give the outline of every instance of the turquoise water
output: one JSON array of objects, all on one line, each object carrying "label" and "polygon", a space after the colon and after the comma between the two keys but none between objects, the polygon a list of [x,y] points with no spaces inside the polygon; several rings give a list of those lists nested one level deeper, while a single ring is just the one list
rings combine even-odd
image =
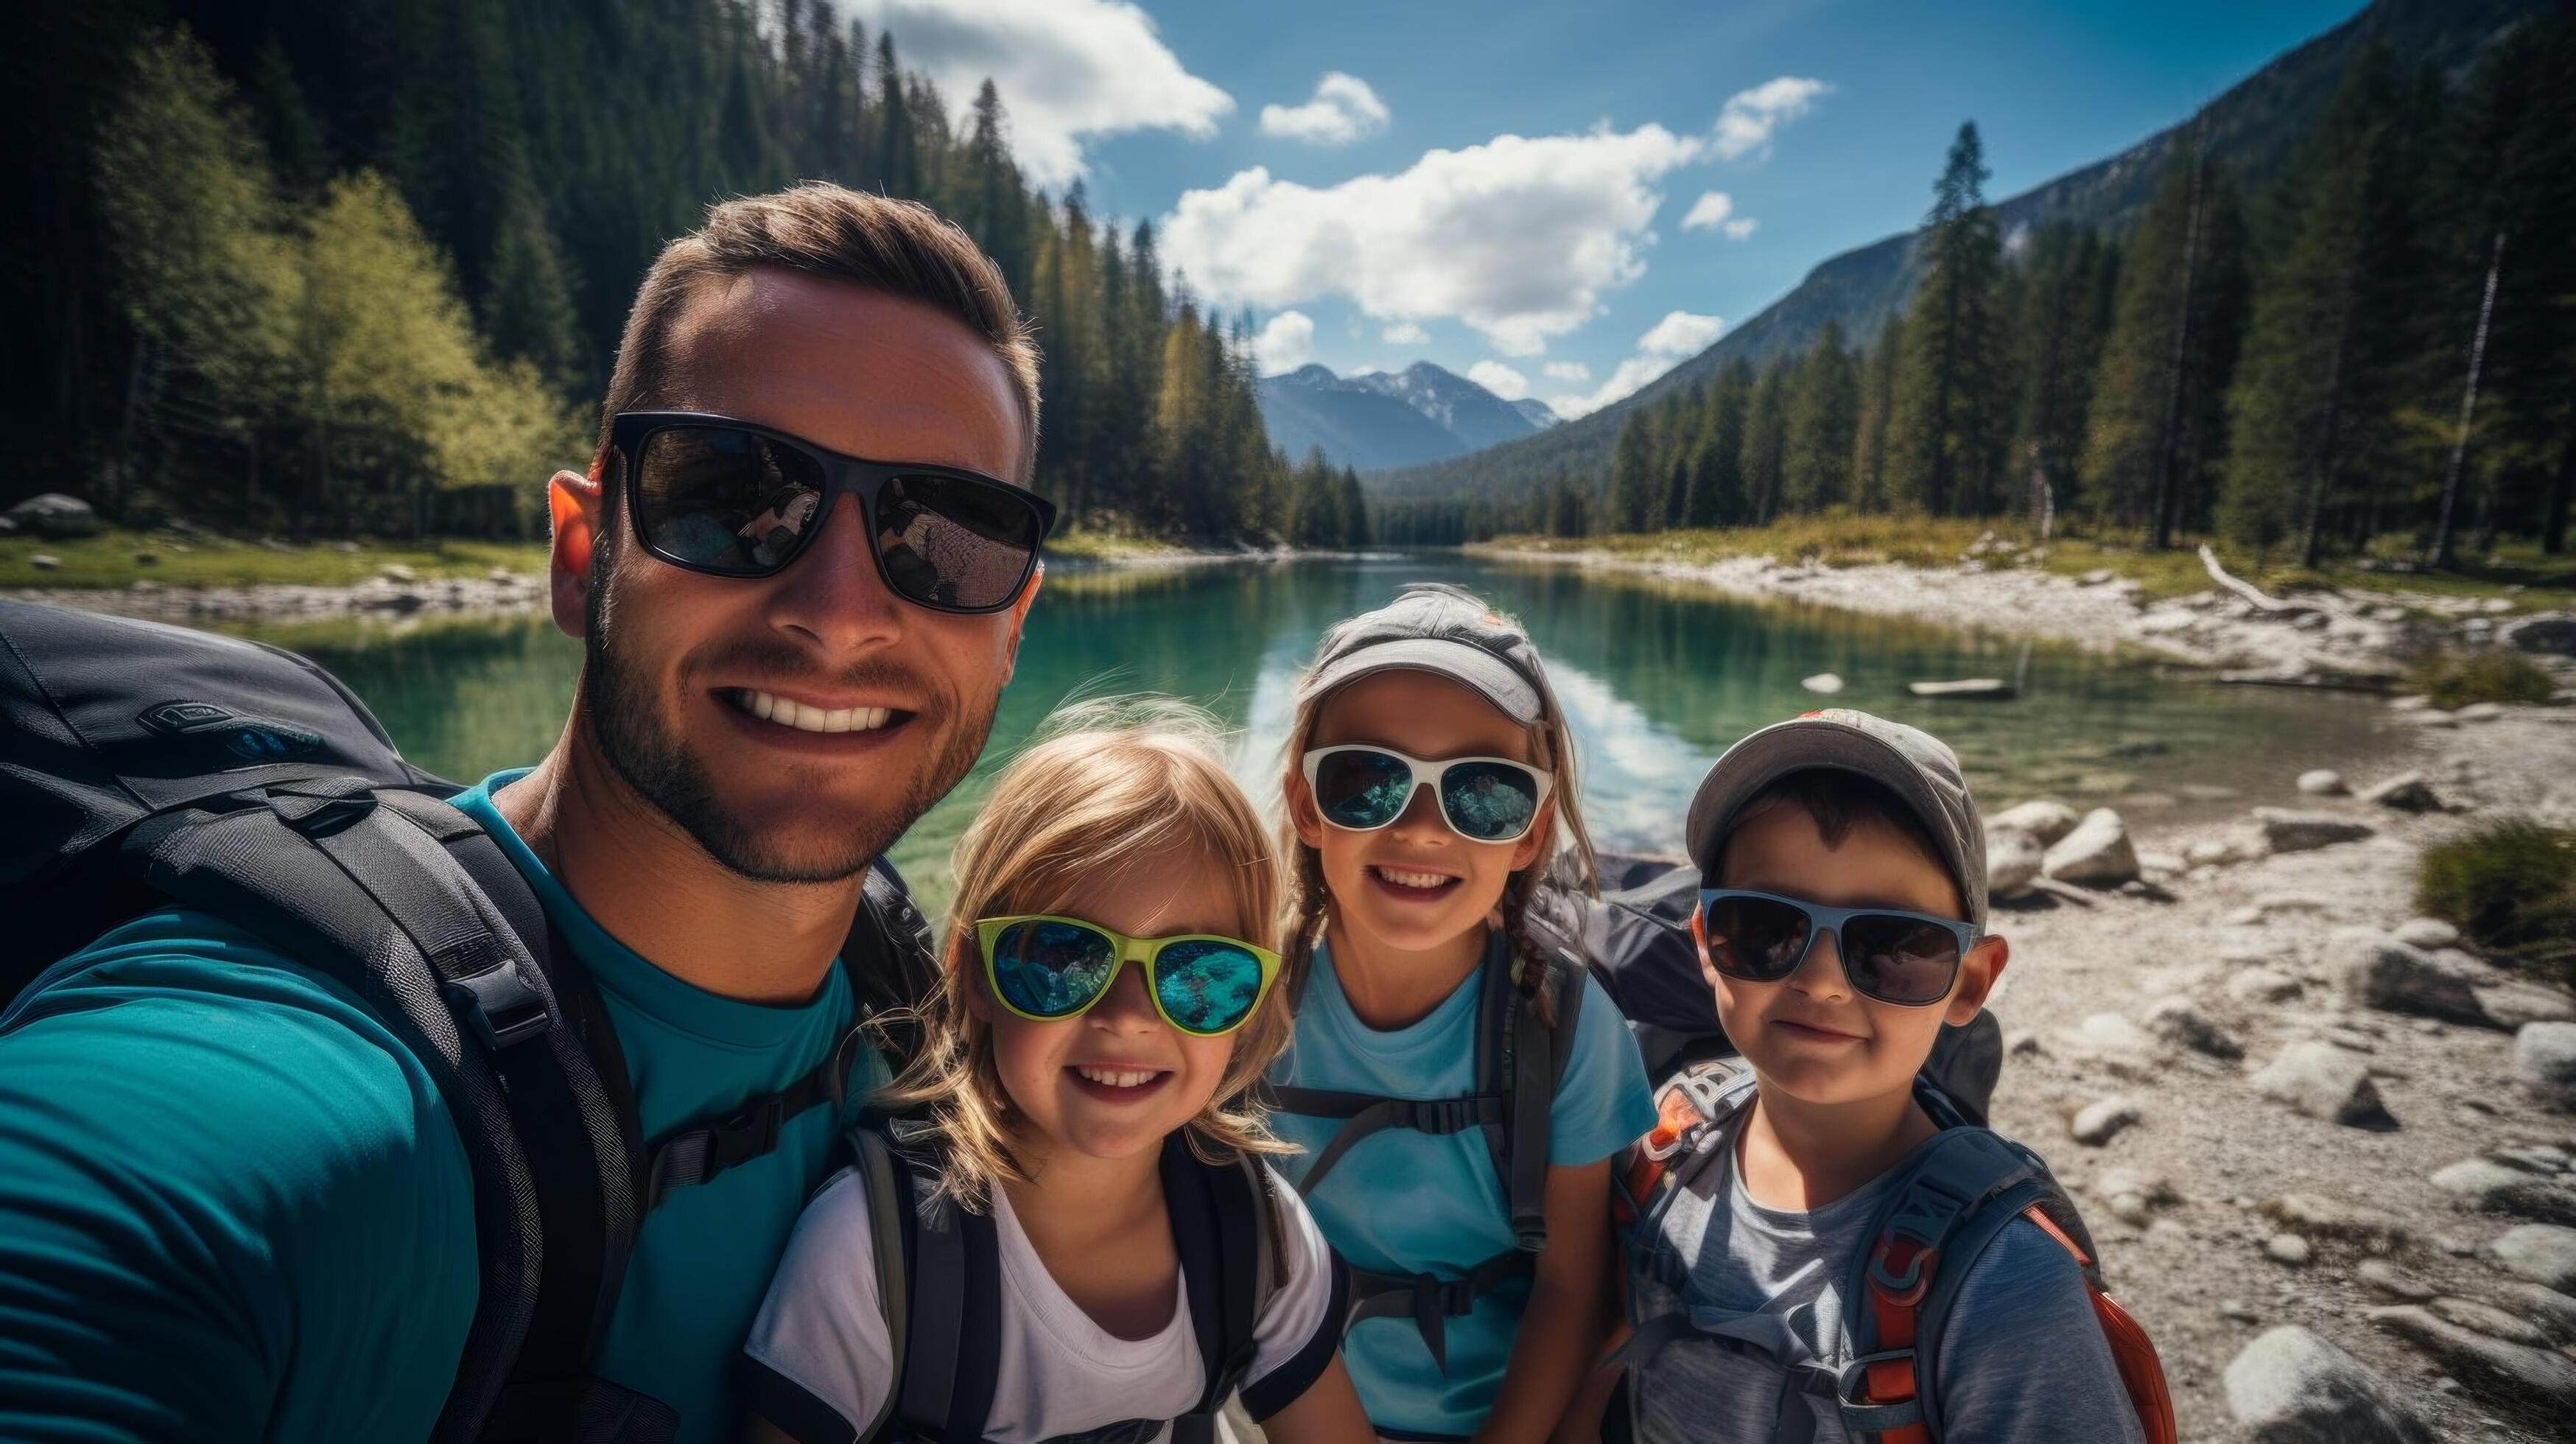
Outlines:
[{"label": "turquoise water", "polygon": [[[898,845],[894,858],[933,903],[945,895],[945,857],[997,765],[1067,696],[1156,690],[1201,700],[1238,728],[1236,769],[1260,802],[1275,787],[1293,677],[1325,625],[1386,599],[1406,580],[1444,580],[1472,587],[1528,625],[1576,727],[1587,821],[1603,847],[1670,853],[1691,787],[1724,746],[1755,727],[1824,704],[1855,706],[1922,725],[1953,743],[1989,808],[2041,793],[2122,807],[2135,822],[2243,804],[2237,792],[2278,797],[2301,768],[2374,750],[2382,709],[2355,697],[2215,685],[2064,647],[2032,651],[2024,699],[2007,703],[1917,700],[1903,691],[1910,679],[2011,675],[2021,644],[1891,619],[1736,601],[1667,586],[1435,553],[1399,557],[1140,572],[1059,573],[1040,598],[982,767]],[[374,707],[410,757],[446,775],[468,779],[539,757],[560,731],[579,658],[578,646],[535,618],[262,629],[332,668]],[[1831,699],[1803,690],[1801,678],[1839,672],[1848,688]]]}]

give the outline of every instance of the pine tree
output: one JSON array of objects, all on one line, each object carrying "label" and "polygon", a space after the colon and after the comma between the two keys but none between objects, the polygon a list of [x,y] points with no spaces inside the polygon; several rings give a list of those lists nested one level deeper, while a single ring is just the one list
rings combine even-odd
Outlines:
[{"label": "pine tree", "polygon": [[1610,509],[1611,526],[1614,531],[1633,533],[1645,531],[1660,502],[1660,480],[1654,464],[1654,449],[1648,416],[1644,411],[1631,411],[1620,432],[1614,457]]},{"label": "pine tree", "polygon": [[1891,316],[1871,343],[1861,368],[1860,401],[1854,453],[1853,483],[1855,507],[1864,513],[1887,510],[1887,454],[1896,369],[1902,347],[1900,318]]},{"label": "pine tree", "polygon": [[1766,525],[1779,515],[1787,437],[1787,394],[1793,363],[1785,359],[1770,366],[1755,384],[1748,409],[1741,466],[1747,501],[1746,521]]},{"label": "pine tree", "polygon": [[1994,213],[1983,200],[1982,185],[1988,174],[1976,125],[1968,121],[1954,140],[1919,242],[1927,264],[1901,333],[1906,347],[1895,379],[1887,486],[1898,503],[1936,514],[1981,515],[1995,504],[1994,480],[2005,438],[2001,386],[2005,371],[1998,291],[2002,252]]},{"label": "pine tree", "polygon": [[1859,414],[1859,374],[1855,358],[1845,348],[1840,323],[1829,318],[1799,370],[1788,399],[1781,510],[1800,515],[1851,502],[1851,473]]},{"label": "pine tree", "polygon": [[1743,469],[1746,426],[1755,381],[1749,363],[1739,357],[1720,371],[1707,390],[1703,411],[1703,425],[1694,453],[1691,492],[1685,511],[1688,525],[1695,527],[1738,526],[1750,519],[1751,507]]}]

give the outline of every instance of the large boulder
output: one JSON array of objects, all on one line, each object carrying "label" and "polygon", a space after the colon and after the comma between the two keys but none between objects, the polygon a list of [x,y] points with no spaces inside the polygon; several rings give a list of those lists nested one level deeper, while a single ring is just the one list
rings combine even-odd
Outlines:
[{"label": "large boulder", "polygon": [[2562,1109],[2576,1107],[2576,1022],[2538,1021],[2522,1025],[2515,1038],[2515,1070],[2520,1081],[2545,1105]]},{"label": "large boulder", "polygon": [[2487,1255],[2515,1275],[2562,1293],[2576,1293],[2576,1227],[2542,1223],[2529,1223],[2510,1228],[2485,1247]]},{"label": "large boulder", "polygon": [[2355,1055],[2324,1042],[2304,1042],[2291,1045],[2252,1079],[2256,1092],[2308,1116],[2349,1126],[2384,1127],[2393,1123],[2372,1082],[2368,1068]]},{"label": "large boulder", "polygon": [[2368,928],[2340,928],[2331,940],[2330,951],[2340,987],[2348,999],[2363,1006],[2482,1026],[2489,1021],[2468,973],[2445,960]]},{"label": "large boulder", "polygon": [[2345,1351],[2304,1327],[2285,1325],[2267,1331],[2245,1346],[2223,1372],[2228,1408],[2254,1444],[2431,1444],[2435,1434],[2376,1372]]},{"label": "large boulder", "polygon": [[2535,613],[2498,626],[2494,634],[2496,642],[2524,652],[2576,657],[2576,612]]},{"label": "large boulder", "polygon": [[101,522],[89,504],[75,497],[60,493],[44,493],[21,501],[8,509],[6,516],[17,524],[17,530],[50,539],[65,539],[93,535],[101,529]]},{"label": "large boulder", "polygon": [[2005,829],[1989,832],[1987,838],[1986,857],[1988,872],[1987,889],[1990,899],[2008,899],[2028,892],[2040,873],[2044,857],[2043,845],[2035,838],[2019,830]]},{"label": "large boulder", "polygon": [[2036,799],[2008,808],[1985,820],[1989,831],[2018,831],[2031,837],[2044,847],[2056,842],[2077,826],[2080,816],[2071,806],[2054,799]]},{"label": "large boulder", "polygon": [[2370,1320],[2425,1352],[2471,1393],[2489,1401],[2518,1409],[2535,1408],[2561,1420],[2576,1409],[2576,1361],[2549,1349],[2495,1337],[2463,1327],[2420,1306],[2403,1305],[2370,1310]]},{"label": "large boulder", "polygon": [[2400,811],[2419,813],[2439,810],[2442,803],[2422,771],[2410,771],[2393,776],[2367,788],[2359,795],[2362,801]]},{"label": "large boulder", "polygon": [[2087,814],[2075,827],[2047,849],[2041,869],[2050,878],[2066,882],[2108,887],[2137,879],[2141,866],[2122,817],[2110,808],[2098,808]]},{"label": "large boulder", "polygon": [[2549,1223],[2576,1224],[2576,1180],[2540,1176],[2492,1158],[2471,1158],[2446,1166],[2432,1174],[2430,1182],[2452,1194],[2465,1207]]},{"label": "large boulder", "polygon": [[2243,1049],[2228,1032],[2187,996],[2173,993],[2149,1003],[2139,1019],[2146,1029],[2166,1041],[2218,1059],[2234,1061],[2242,1057]]},{"label": "large boulder", "polygon": [[2557,986],[2523,981],[2504,980],[2480,986],[2479,1001],[2489,1025],[2509,1032],[2536,1022],[2576,1022],[2576,999]]},{"label": "large boulder", "polygon": [[2370,825],[2335,813],[2258,806],[2253,815],[2272,851],[2278,853],[2310,850],[2369,837],[2375,831]]}]

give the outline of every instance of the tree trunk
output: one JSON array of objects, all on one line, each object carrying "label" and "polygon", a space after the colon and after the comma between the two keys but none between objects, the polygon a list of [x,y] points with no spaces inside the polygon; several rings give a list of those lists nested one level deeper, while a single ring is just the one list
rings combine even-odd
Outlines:
[{"label": "tree trunk", "polygon": [[2565,553],[2571,494],[2576,491],[2576,417],[2572,417],[2562,436],[2560,458],[2544,509],[2542,547],[2545,554],[2555,556]]},{"label": "tree trunk", "polygon": [[2302,565],[2313,569],[2319,558],[2322,513],[2332,494],[2339,434],[2340,394],[2344,356],[2349,327],[2349,312],[2340,321],[2330,364],[2322,436],[2307,504],[2303,538],[2300,553]]},{"label": "tree trunk", "polygon": [[2195,155],[2173,351],[2170,367],[2167,404],[2160,434],[2151,493],[2151,548],[2161,551],[2171,547],[2177,486],[2174,475],[2176,465],[2196,275],[2197,247],[2201,225],[2205,150]]},{"label": "tree trunk", "polygon": [[2454,446],[2448,466],[2432,559],[2434,566],[2447,569],[2456,565],[2453,549],[2453,522],[2475,408],[2483,358],[2507,233],[2500,228],[2495,235],[2475,328]]}]

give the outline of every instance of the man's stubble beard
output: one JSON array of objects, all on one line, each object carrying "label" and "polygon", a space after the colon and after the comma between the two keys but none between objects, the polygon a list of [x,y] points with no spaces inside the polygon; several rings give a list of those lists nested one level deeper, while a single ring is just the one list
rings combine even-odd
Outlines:
[{"label": "man's stubble beard", "polygon": [[[579,702],[601,756],[623,782],[690,836],[718,864],[747,880],[765,883],[811,884],[841,882],[860,874],[971,771],[987,742],[998,704],[998,692],[981,707],[960,706],[953,734],[926,766],[900,782],[901,793],[892,809],[853,820],[845,846],[823,851],[794,848],[784,839],[743,820],[725,804],[701,760],[680,737],[648,680],[619,654],[606,580],[614,562],[600,555],[593,572],[594,611],[585,632]],[[890,674],[862,669],[842,678],[856,686]],[[907,726],[928,726],[932,717],[919,713]]]}]

